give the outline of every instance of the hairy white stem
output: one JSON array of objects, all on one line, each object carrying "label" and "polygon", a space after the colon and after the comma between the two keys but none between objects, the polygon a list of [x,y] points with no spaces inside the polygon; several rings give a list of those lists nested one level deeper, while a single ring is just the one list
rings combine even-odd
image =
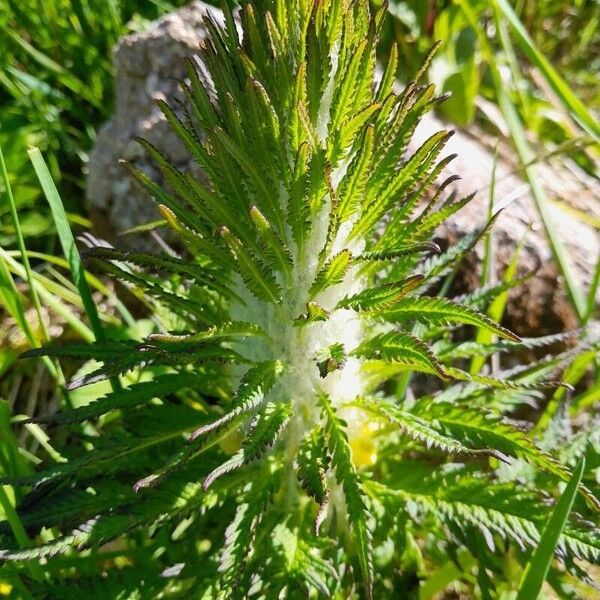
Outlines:
[{"label": "hairy white stem", "polygon": [[[325,289],[315,300],[330,313],[329,319],[297,327],[293,322],[305,311],[309,296],[309,290],[318,270],[318,257],[325,240],[328,218],[316,220],[302,257],[297,255],[291,284],[284,289],[282,301],[276,306],[257,301],[245,288],[240,279],[236,291],[244,300],[245,304],[236,303],[232,308],[232,319],[257,323],[269,335],[266,342],[252,338],[235,347],[242,355],[254,361],[281,360],[285,366],[284,374],[269,394],[269,399],[275,401],[294,401],[295,414],[287,429],[287,443],[290,460],[294,457],[299,443],[307,432],[320,422],[320,413],[317,402],[320,393],[326,393],[335,407],[341,407],[364,392],[364,380],[359,359],[350,357],[342,367],[322,377],[317,362],[318,355],[334,344],[342,344],[348,353],[364,340],[363,322],[355,311],[335,308],[341,298],[365,290],[365,282],[358,274],[356,267],[351,267],[341,283]],[[345,227],[334,242],[341,247],[347,247],[346,238],[349,228]],[[356,414],[342,410],[341,417],[357,419]],[[362,248],[357,244],[352,250],[357,254]],[[326,207],[321,212],[328,217]],[[359,424],[351,423],[351,430]]]},{"label": "hairy white stem", "polygon": [[330,57],[331,63],[329,78],[321,99],[318,116],[317,115],[316,131],[320,141],[325,144],[328,137],[331,105],[332,104],[335,88],[335,77],[338,69],[340,42],[339,40],[333,43]]}]

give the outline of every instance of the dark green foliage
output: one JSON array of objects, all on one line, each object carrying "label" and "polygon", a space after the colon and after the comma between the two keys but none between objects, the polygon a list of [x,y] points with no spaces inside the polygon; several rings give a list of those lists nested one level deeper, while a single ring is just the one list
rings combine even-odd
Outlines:
[{"label": "dark green foliage", "polygon": [[356,541],[358,560],[363,577],[367,597],[372,598],[374,571],[372,533],[369,528],[368,520],[370,515],[366,503],[366,495],[362,488],[360,477],[352,460],[352,452],[345,429],[347,424],[338,417],[328,397],[323,395],[320,399],[324,421],[324,431],[327,441],[327,447],[331,457],[331,467],[337,483],[343,488],[347,511],[347,520],[353,532]]}]

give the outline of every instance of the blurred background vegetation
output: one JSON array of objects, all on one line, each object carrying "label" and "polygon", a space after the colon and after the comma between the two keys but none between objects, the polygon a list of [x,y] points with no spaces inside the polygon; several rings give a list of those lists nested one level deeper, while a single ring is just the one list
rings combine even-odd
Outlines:
[{"label": "blurred background vegetation", "polygon": [[[529,130],[545,140],[557,143],[564,141],[573,133],[569,123],[553,110],[553,97],[549,95],[543,74],[536,71],[537,65],[527,59],[527,54],[517,37],[513,35],[503,7],[510,6],[539,51],[570,85],[572,91],[592,110],[600,109],[600,87],[597,80],[600,67],[600,3],[595,0],[521,0],[506,2],[495,2],[491,0],[390,0],[389,11],[395,18],[389,21],[387,35],[399,43],[408,78],[418,70],[425,53],[435,39],[443,43],[429,76],[443,91],[452,91],[454,98],[439,108],[443,114],[459,125],[467,126],[475,119],[495,120],[484,100],[498,103],[489,67],[489,59],[482,36],[493,51],[495,61],[509,69],[512,76],[520,75],[514,83],[514,101]],[[469,11],[477,18],[474,28],[469,18]],[[496,6],[501,19],[495,20]]]}]

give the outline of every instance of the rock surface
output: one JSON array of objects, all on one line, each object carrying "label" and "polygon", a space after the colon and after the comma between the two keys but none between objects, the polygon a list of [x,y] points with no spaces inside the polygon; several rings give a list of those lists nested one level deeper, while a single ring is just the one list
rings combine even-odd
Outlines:
[{"label": "rock surface", "polygon": [[[148,30],[123,37],[114,50],[116,85],[115,115],[100,130],[94,147],[90,155],[87,194],[93,222],[98,234],[113,242],[118,234],[138,225],[157,220],[159,216],[155,204],[119,163],[120,158],[134,163],[155,180],[161,181],[159,173],[134,138],[143,137],[168,156],[178,169],[196,169],[181,141],[171,130],[155,102],[156,99],[168,99],[178,96],[178,81],[185,77],[184,59],[195,54],[206,34],[202,21],[207,11],[219,19],[221,12],[198,0],[185,7],[154,22]],[[120,238],[119,245],[149,246],[148,237],[135,236]]]},{"label": "rock surface", "polygon": [[[120,157],[132,161],[155,179],[160,180],[158,172],[133,138],[138,135],[144,137],[166,154],[178,168],[196,170],[195,166],[182,144],[170,130],[155,103],[155,99],[177,96],[177,80],[184,76],[183,58],[193,55],[206,35],[201,20],[207,11],[219,17],[218,11],[196,0],[186,7],[155,22],[148,31],[124,37],[116,47],[114,55],[116,71],[116,114],[102,129],[90,157],[87,195],[98,234],[114,242],[118,233],[158,218],[155,205],[119,164]],[[507,324],[522,335],[541,335],[575,327],[576,320],[561,288],[557,283],[557,274],[534,203],[527,186],[516,172],[507,145],[500,147],[500,158],[497,164],[495,206],[506,206],[494,230],[500,276],[519,241],[524,240],[519,269],[527,271],[540,267],[538,274],[514,294],[507,317]],[[488,136],[471,128],[468,132],[458,132],[449,142],[446,152],[459,154],[443,176],[458,173],[463,178],[455,184],[457,193],[462,196],[477,190],[476,198],[441,228],[439,235],[451,244],[485,221],[494,156],[493,145],[484,143]],[[600,237],[594,228],[583,223],[558,204],[552,203],[548,208],[566,248],[579,283],[586,287],[593,274],[594,263],[600,252]],[[536,167],[551,199],[561,199],[583,212],[600,219],[599,188],[595,183],[556,160],[552,164]],[[477,286],[477,255],[466,261],[459,278],[457,292]],[[414,148],[434,132],[446,126],[434,116],[428,116],[419,126],[412,144]],[[127,236],[115,242],[122,246],[151,246],[154,242],[147,236]]]}]

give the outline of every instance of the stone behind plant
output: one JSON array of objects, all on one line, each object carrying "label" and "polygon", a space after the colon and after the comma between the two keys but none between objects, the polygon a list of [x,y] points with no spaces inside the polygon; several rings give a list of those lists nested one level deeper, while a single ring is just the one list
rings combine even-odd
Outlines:
[{"label": "stone behind plant", "polygon": [[[157,170],[133,138],[143,136],[170,158],[177,168],[198,171],[197,166],[176,136],[170,129],[154,101],[158,98],[179,97],[177,81],[184,77],[183,59],[194,55],[206,36],[202,21],[203,15],[210,11],[218,20],[221,12],[196,0],[184,8],[158,20],[147,31],[123,37],[115,49],[116,97],[114,117],[102,128],[90,156],[87,194],[97,234],[122,247],[157,248],[157,242],[147,234],[118,237],[121,232],[159,218],[155,205],[118,162],[121,157],[133,162],[156,180],[161,180]],[[517,173],[508,144],[500,143],[496,173],[495,206],[507,206],[494,227],[497,273],[500,277],[520,241],[524,243],[519,262],[519,273],[538,269],[537,275],[513,293],[504,323],[523,336],[548,334],[576,327],[576,319],[557,280],[557,273],[528,187]],[[455,192],[461,197],[477,190],[476,198],[438,231],[439,242],[444,245],[452,244],[485,221],[494,157],[494,138],[472,125],[468,131],[458,132],[449,142],[446,153],[459,154],[443,176],[457,173],[463,178],[455,184]],[[597,202],[600,187],[573,166],[565,166],[560,158],[538,168],[550,197],[600,219],[600,206]],[[581,222],[554,202],[549,208],[579,280],[584,285],[589,284],[600,249],[600,237],[594,228]],[[456,294],[473,289],[478,286],[481,257],[481,249],[465,261],[455,284]],[[430,113],[421,123],[412,142],[413,149],[435,131],[449,126]]]},{"label": "stone behind plant", "polygon": [[[180,97],[177,82],[185,77],[184,58],[193,56],[206,36],[202,20],[205,13],[210,12],[220,19],[220,11],[198,1],[154,22],[148,30],[123,37],[114,50],[116,81],[115,113],[112,119],[102,127],[90,156],[87,186],[87,195],[97,233],[114,243],[119,234],[138,225],[160,219],[155,203],[150,200],[147,194],[130,176],[119,162],[121,158],[133,162],[142,169],[155,181],[162,181],[158,171],[134,138],[142,136],[168,156],[177,168],[196,171],[197,167],[179,138],[171,130],[155,102],[159,98]],[[151,248],[157,245],[145,234],[121,237],[118,246]]]}]

